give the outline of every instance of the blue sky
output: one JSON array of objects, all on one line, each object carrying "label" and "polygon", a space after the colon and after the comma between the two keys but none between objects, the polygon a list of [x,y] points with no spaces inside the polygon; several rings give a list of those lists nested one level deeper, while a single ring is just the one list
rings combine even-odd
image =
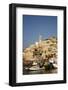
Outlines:
[{"label": "blue sky", "polygon": [[57,16],[40,16],[28,15],[24,15],[23,18],[24,19],[23,22],[24,27],[23,28],[23,42],[24,48],[29,47],[29,45],[34,44],[37,40],[38,42],[39,36],[40,35],[42,35],[42,39],[47,39],[48,37],[52,37],[53,36],[57,37]]}]

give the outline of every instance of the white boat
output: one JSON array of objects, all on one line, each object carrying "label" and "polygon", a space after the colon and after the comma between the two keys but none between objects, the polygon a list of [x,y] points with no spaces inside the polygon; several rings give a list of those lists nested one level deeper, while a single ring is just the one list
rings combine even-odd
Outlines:
[{"label": "white boat", "polygon": [[41,68],[37,66],[33,66],[30,68],[28,69],[34,71],[38,70],[45,69],[44,67],[42,68]]},{"label": "white boat", "polygon": [[54,68],[58,68],[57,64],[53,64]]}]

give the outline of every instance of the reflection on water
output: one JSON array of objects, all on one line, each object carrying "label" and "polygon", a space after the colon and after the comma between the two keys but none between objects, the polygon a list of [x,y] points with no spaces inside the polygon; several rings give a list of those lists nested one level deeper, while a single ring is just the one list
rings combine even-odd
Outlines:
[{"label": "reflection on water", "polygon": [[36,71],[26,70],[24,68],[23,73],[24,75],[37,74],[50,74],[57,73],[57,69],[45,70],[34,70]]}]

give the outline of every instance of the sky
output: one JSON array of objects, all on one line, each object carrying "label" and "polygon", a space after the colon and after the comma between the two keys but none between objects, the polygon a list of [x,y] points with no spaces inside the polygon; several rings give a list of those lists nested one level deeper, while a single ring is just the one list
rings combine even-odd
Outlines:
[{"label": "sky", "polygon": [[46,39],[53,36],[57,37],[57,16],[43,16],[29,15],[23,15],[23,46],[24,48],[28,47],[32,44],[33,44],[39,40],[39,37],[41,34],[42,38],[42,39]]}]

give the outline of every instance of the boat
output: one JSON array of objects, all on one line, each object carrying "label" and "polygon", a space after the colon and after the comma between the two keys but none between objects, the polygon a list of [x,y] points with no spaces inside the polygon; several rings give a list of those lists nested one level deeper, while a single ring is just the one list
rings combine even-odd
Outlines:
[{"label": "boat", "polygon": [[53,64],[54,69],[55,68],[59,68],[57,66],[57,64]]},{"label": "boat", "polygon": [[44,67],[40,68],[39,66],[31,66],[33,67],[29,68],[29,70],[36,71],[37,70],[41,70],[46,69]]}]

